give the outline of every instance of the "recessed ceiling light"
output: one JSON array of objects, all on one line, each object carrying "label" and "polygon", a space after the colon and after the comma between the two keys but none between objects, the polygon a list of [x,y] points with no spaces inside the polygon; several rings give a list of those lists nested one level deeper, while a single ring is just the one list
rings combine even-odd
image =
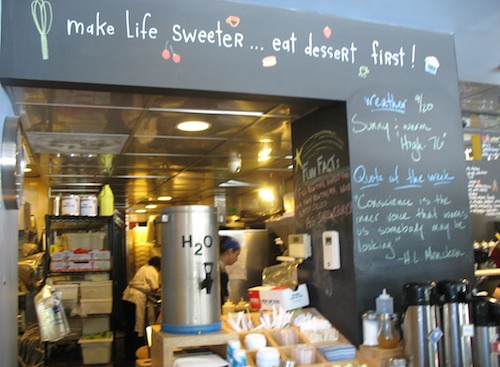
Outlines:
[{"label": "recessed ceiling light", "polygon": [[262,189],[260,190],[259,191],[259,196],[264,200],[270,202],[274,200],[275,198],[273,191],[270,189]]},{"label": "recessed ceiling light", "polygon": [[203,121],[186,121],[180,123],[176,125],[177,129],[182,130],[180,131],[196,132],[203,131],[209,129],[211,126],[211,124],[207,122]]},{"label": "recessed ceiling light", "polygon": [[157,205],[155,204],[149,204],[144,207],[147,209],[153,209],[157,208]]},{"label": "recessed ceiling light", "polygon": [[172,197],[170,196],[161,196],[157,198],[157,200],[162,201],[168,201],[172,200]]},{"label": "recessed ceiling light", "polygon": [[146,209],[138,209],[134,212],[139,213],[145,213],[146,211]]}]

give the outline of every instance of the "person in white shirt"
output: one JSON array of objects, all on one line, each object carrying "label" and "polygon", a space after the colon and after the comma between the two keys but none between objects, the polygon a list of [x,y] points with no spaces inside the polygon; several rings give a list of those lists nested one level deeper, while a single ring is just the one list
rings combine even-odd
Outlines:
[{"label": "person in white shirt", "polygon": [[146,326],[153,324],[156,320],[149,320],[146,311],[148,295],[159,295],[160,289],[160,280],[161,258],[156,256],[151,258],[148,262],[138,270],[123,292],[122,298],[124,306],[125,324],[125,335],[126,351],[128,359],[135,359],[135,351],[146,343],[144,335]]}]

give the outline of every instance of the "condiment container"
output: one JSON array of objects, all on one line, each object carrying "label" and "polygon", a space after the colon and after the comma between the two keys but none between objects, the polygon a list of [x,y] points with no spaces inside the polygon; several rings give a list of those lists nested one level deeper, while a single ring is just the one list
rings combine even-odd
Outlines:
[{"label": "condiment container", "polygon": [[394,308],[393,297],[388,294],[385,288],[384,288],[382,292],[376,299],[376,311],[379,315],[383,313],[387,313],[392,314],[394,313]]},{"label": "condiment container", "polygon": [[234,362],[234,354],[236,351],[241,349],[241,344],[240,340],[229,340],[227,344],[226,355],[226,359],[229,363],[230,366],[233,366]]},{"label": "condiment container", "polygon": [[263,347],[258,350],[256,356],[256,363],[257,367],[279,367],[280,362],[280,358],[279,349],[272,347]]},{"label": "condiment container", "polygon": [[378,330],[379,326],[378,315],[375,311],[371,310],[362,315],[363,339],[363,345],[368,346],[378,346]]},{"label": "condiment container", "polygon": [[251,334],[247,334],[244,338],[244,342],[245,348],[250,350],[257,349],[264,347],[266,347],[267,343],[267,341],[265,335],[260,333],[249,333]]},{"label": "condiment container", "polygon": [[399,343],[400,339],[399,331],[396,324],[397,320],[391,314],[387,313],[380,314],[378,336],[378,344],[380,348],[387,349],[392,349],[397,347]]}]

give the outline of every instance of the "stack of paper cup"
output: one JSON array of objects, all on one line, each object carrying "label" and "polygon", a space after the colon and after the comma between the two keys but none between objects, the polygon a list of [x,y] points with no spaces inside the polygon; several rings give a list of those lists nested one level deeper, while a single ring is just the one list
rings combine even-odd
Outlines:
[{"label": "stack of paper cup", "polygon": [[256,361],[257,367],[279,367],[280,363],[280,358],[279,349],[272,347],[265,347],[258,349],[256,356]]}]

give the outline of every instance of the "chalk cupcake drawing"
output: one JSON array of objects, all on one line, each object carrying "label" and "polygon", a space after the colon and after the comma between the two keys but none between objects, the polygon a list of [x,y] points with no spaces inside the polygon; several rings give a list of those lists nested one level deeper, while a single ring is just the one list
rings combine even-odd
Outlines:
[{"label": "chalk cupcake drawing", "polygon": [[52,23],[52,7],[49,1],[45,0],[33,0],[31,4],[31,11],[34,23],[40,35],[42,58],[44,60],[49,60],[49,53],[48,46],[47,35],[50,31]]},{"label": "chalk cupcake drawing", "polygon": [[437,72],[440,65],[439,60],[434,56],[429,56],[424,59],[425,64],[425,72],[426,72],[432,75],[436,75]]}]

